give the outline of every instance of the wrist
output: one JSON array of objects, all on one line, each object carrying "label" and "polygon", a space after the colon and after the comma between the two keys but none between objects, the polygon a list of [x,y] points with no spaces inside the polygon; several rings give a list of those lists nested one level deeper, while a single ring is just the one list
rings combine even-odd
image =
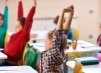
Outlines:
[{"label": "wrist", "polygon": [[62,15],[64,15],[65,11],[66,10],[62,10],[60,13],[60,17]]},{"label": "wrist", "polygon": [[74,16],[72,15],[74,15],[74,11],[73,11],[69,13],[71,14],[70,15]]},{"label": "wrist", "polygon": [[66,8],[62,9],[61,13],[65,13],[65,9]]},{"label": "wrist", "polygon": [[19,2],[23,2],[20,0],[19,0]]},{"label": "wrist", "polygon": [[33,6],[36,7],[37,5],[36,0],[34,0]]}]

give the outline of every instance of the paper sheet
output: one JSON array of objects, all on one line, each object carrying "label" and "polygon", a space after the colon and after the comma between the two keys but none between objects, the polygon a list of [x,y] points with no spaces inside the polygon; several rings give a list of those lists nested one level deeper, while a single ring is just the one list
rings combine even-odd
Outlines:
[{"label": "paper sheet", "polygon": [[78,41],[78,45],[83,48],[87,48],[94,47],[99,47],[97,45],[93,44],[83,41]]},{"label": "paper sheet", "polygon": [[44,43],[34,43],[33,46],[40,47],[44,47],[45,46]]},{"label": "paper sheet", "polygon": [[10,67],[0,67],[0,71],[15,71],[19,69],[13,67],[12,68]]},{"label": "paper sheet", "polygon": [[24,73],[24,72],[12,71],[0,71],[0,73]]},{"label": "paper sheet", "polygon": [[68,61],[66,64],[67,66],[73,69],[74,69],[75,65],[76,62],[74,61]]}]

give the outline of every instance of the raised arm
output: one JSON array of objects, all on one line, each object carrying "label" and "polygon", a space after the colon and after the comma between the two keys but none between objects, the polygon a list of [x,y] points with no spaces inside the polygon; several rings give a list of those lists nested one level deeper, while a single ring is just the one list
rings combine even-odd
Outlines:
[{"label": "raised arm", "polygon": [[64,19],[65,7],[61,12],[61,14],[60,14],[58,22],[56,26],[56,29],[53,33],[53,39],[51,44],[52,52],[57,51],[55,50],[60,51],[61,46],[63,37],[62,33],[63,35],[63,23]]},{"label": "raised arm", "polygon": [[57,26],[56,25],[56,29],[53,33],[53,39],[51,43],[51,48],[49,52],[49,55],[51,53],[54,58],[52,59],[55,61],[59,61],[54,63],[58,63],[56,64],[58,65],[62,64],[64,58],[61,54],[63,47],[62,49],[63,44],[62,46],[63,41],[62,43],[64,37],[63,36],[63,25],[64,17],[65,9],[63,9],[60,15]]},{"label": "raised arm", "polygon": [[63,29],[63,25],[64,19],[65,7],[61,12],[61,14],[60,14],[58,22],[56,28],[57,30],[62,29]]},{"label": "raised arm", "polygon": [[17,13],[18,17],[18,18],[23,17],[23,9],[22,0],[19,0],[18,9],[18,15]]},{"label": "raised arm", "polygon": [[8,0],[6,0],[4,11],[4,22],[3,26],[6,30],[8,27],[8,8],[7,4]]},{"label": "raised arm", "polygon": [[[53,58],[54,61],[58,61],[58,62],[56,62],[57,63],[57,65],[61,65],[64,59],[63,55],[61,53],[63,53],[64,48],[65,49],[65,46],[66,44],[63,44],[64,41],[63,41],[65,37],[65,35],[64,35],[64,30],[66,30],[65,32],[67,32],[67,31],[70,25],[69,25],[69,23],[68,24],[69,25],[67,29],[67,24],[65,23],[65,25],[64,26],[65,26],[65,28],[64,27],[62,28],[63,25],[62,23],[63,22],[64,14],[68,9],[63,9],[61,14],[57,26],[56,26],[56,30],[54,31],[54,34],[53,34],[53,39],[51,44],[51,49],[50,49],[50,52],[53,55],[53,57],[55,57],[55,58]],[[67,22],[67,20],[66,21]],[[63,29],[65,29],[63,30]],[[63,46],[64,45],[64,46]]]},{"label": "raised arm", "polygon": [[26,19],[26,20],[23,31],[25,36],[28,37],[30,36],[30,30],[32,26],[33,21],[33,17],[35,13],[36,9],[36,0],[32,0],[34,1],[34,4],[29,13]]},{"label": "raised arm", "polygon": [[67,9],[67,13],[68,11],[69,15],[64,24],[63,27],[64,30],[68,30],[69,31],[71,24],[74,12],[74,8],[72,4],[71,7],[70,5]]}]

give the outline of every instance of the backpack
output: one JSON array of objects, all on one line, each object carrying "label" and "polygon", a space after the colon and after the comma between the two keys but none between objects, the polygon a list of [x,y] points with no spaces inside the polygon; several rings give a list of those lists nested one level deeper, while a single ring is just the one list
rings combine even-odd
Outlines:
[{"label": "backpack", "polygon": [[34,48],[33,50],[33,46],[28,45],[28,50],[25,56],[25,64],[32,67],[33,69],[37,70],[37,63],[38,57],[38,53]]}]

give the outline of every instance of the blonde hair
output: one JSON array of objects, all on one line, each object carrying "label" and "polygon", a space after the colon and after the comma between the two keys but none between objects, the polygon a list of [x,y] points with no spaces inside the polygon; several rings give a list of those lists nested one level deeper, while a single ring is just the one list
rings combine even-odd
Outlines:
[{"label": "blonde hair", "polygon": [[[67,45],[67,35],[63,35],[62,43],[61,46],[60,50],[64,50]],[[54,31],[50,31],[47,36],[47,37],[50,41],[51,43],[53,39],[53,35]]]}]

